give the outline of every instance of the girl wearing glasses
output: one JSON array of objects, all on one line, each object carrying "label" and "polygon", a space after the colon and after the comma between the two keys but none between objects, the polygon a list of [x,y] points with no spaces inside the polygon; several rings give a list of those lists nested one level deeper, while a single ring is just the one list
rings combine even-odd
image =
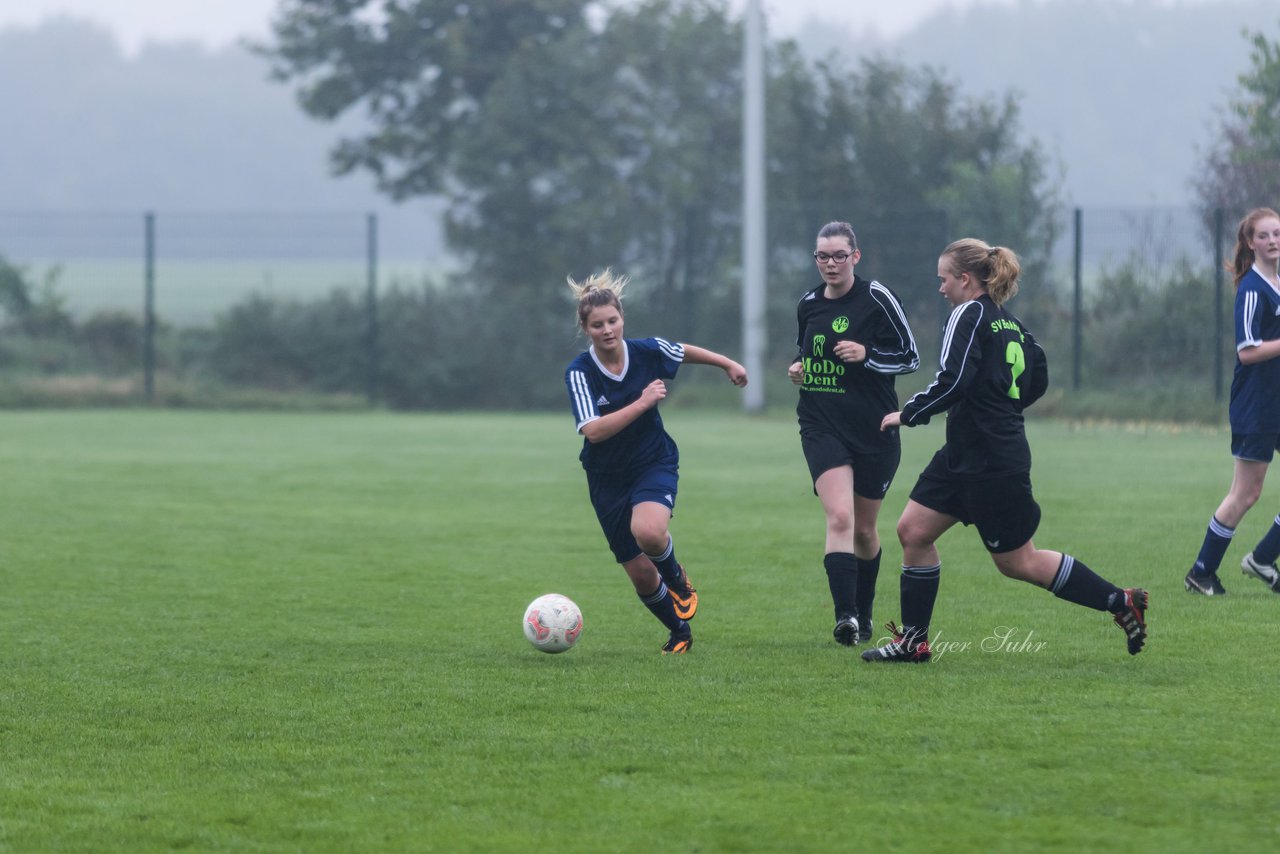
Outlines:
[{"label": "girl wearing glasses", "polygon": [[736,387],[747,385],[747,374],[742,365],[718,353],[689,344],[672,343],[660,338],[626,339],[620,296],[628,280],[607,270],[580,283],[568,279],[577,304],[578,321],[592,344],[570,364],[564,376],[578,432],[585,438],[579,459],[587,475],[590,499],[613,554],[630,579],[640,600],[670,632],[663,654],[684,654],[693,644],[689,621],[695,616],[698,597],[676,556],[668,528],[677,495],[679,451],[665,429],[657,408],[667,393],[665,380],[673,378],[682,363],[705,364],[721,368]]},{"label": "girl wearing glasses", "polygon": [[826,519],[824,565],[835,612],[834,638],[847,647],[871,637],[872,609],[881,556],[876,517],[901,460],[898,431],[880,431],[882,417],[898,408],[894,376],[915,371],[920,362],[911,330],[897,297],[885,285],[856,276],[854,269],[860,258],[855,232],[848,222],[830,222],[819,230],[813,255],[823,282],[801,298],[797,306],[798,352],[788,370],[789,379],[800,388],[797,410],[803,452]]}]

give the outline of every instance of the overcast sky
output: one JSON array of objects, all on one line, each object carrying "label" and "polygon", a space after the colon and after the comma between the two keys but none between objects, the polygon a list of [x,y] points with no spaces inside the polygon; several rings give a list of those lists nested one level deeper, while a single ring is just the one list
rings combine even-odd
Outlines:
[{"label": "overcast sky", "polygon": [[[145,40],[194,39],[212,46],[225,45],[244,35],[264,36],[268,19],[278,0],[11,0],[0,1],[0,25],[17,24],[29,26],[59,13],[102,22],[112,29],[131,54]],[[857,30],[871,25],[887,37],[905,30],[936,8],[949,5],[953,0],[761,0],[772,30],[779,35],[792,35],[809,16],[823,16],[858,24]],[[744,9],[747,0],[730,0],[733,8]],[[965,6],[972,0],[954,0]]]},{"label": "overcast sky", "polygon": [[[58,13],[93,20],[111,27],[127,52],[133,54],[143,41],[196,40],[213,47],[228,45],[241,36],[263,36],[277,0],[3,0],[0,4],[0,27],[13,24],[31,26]],[[904,32],[934,10],[948,6],[969,6],[974,0],[761,0],[772,35],[791,36],[811,17],[838,23],[858,33],[873,27],[880,36],[892,37]],[[729,0],[735,9],[744,9],[747,0]],[[976,0],[976,2],[1011,4],[1019,0]],[[1213,2],[1209,0],[1163,0],[1163,2]]]}]

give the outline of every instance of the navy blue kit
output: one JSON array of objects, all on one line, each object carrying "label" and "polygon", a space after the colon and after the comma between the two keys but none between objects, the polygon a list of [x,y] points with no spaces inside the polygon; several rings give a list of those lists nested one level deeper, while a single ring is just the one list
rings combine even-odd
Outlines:
[{"label": "navy blue kit", "polygon": [[[678,482],[679,452],[675,442],[666,431],[656,405],[609,439],[595,444],[585,440],[579,458],[587,475],[590,499],[617,562],[624,563],[638,556],[642,551],[630,531],[630,511],[634,505],[648,500],[663,504],[674,511]],[[602,366],[591,347],[579,355],[566,369],[565,380],[577,428],[635,402],[652,381],[673,379],[685,357],[682,345],[655,338],[625,339],[626,360],[621,372],[615,375]]]}]

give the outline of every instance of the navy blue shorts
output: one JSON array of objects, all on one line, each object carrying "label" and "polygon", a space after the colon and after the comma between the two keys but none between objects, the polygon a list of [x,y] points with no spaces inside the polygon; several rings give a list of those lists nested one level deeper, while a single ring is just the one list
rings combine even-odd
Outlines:
[{"label": "navy blue shorts", "polygon": [[1242,460],[1268,463],[1272,461],[1274,453],[1280,446],[1280,434],[1261,433],[1257,434],[1240,434],[1232,432],[1231,451],[1233,457]]},{"label": "navy blue shorts", "polygon": [[837,436],[818,430],[809,430],[801,433],[802,449],[816,490],[816,481],[826,471],[843,466],[851,466],[853,473],[853,490],[856,495],[873,500],[881,500],[885,497],[899,466],[901,453],[900,446],[896,445],[891,450],[875,453],[860,453],[852,450]]},{"label": "navy blue shorts", "polygon": [[619,564],[638,557],[642,551],[631,532],[631,514],[633,506],[645,502],[655,502],[666,506],[674,513],[678,482],[678,463],[663,463],[652,464],[636,474],[610,475],[587,473],[590,499],[610,548]]},{"label": "navy blue shorts", "polygon": [[940,451],[922,473],[910,495],[912,500],[934,511],[954,517],[966,526],[975,525],[987,550],[992,553],[1002,553],[1016,550],[1031,540],[1041,519],[1041,509],[1033,497],[1029,472],[978,480],[955,478],[947,474],[944,454]]}]

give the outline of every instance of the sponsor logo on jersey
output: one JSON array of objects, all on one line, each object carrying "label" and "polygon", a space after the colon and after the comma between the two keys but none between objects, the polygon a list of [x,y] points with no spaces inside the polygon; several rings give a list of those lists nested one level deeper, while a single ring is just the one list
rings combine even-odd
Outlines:
[{"label": "sponsor logo on jersey", "polygon": [[803,380],[802,389],[808,391],[824,391],[840,393],[844,393],[844,389],[839,386],[838,380],[845,375],[846,369],[843,363],[821,358],[805,357],[803,361]]},{"label": "sponsor logo on jersey", "polygon": [[816,334],[813,338],[812,348],[814,357],[821,358],[823,354],[826,336],[821,334]]},{"label": "sponsor logo on jersey", "polygon": [[832,330],[837,333],[842,333],[848,329],[849,325],[849,319],[845,316],[839,316],[832,321]]}]

